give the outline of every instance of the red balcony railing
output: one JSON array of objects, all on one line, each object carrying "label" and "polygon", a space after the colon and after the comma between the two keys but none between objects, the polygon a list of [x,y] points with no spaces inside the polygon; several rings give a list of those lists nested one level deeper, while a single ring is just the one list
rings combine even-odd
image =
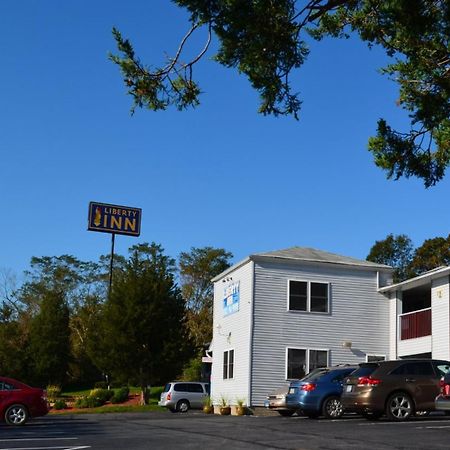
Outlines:
[{"label": "red balcony railing", "polygon": [[416,338],[427,336],[431,335],[431,308],[421,310],[412,312],[400,315],[400,332],[401,340]]}]

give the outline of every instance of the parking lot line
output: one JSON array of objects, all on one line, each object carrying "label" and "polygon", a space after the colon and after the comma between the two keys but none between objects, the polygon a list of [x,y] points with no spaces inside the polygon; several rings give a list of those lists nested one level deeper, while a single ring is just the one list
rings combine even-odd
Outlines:
[{"label": "parking lot line", "polygon": [[76,440],[79,438],[75,437],[63,437],[53,438],[50,437],[46,438],[18,438],[4,439],[0,439],[0,442],[15,442],[34,441],[42,441],[63,440]]},{"label": "parking lot line", "polygon": [[0,450],[81,450],[91,448],[90,446],[74,446],[76,447],[68,446],[70,447],[64,446],[49,447],[45,446],[47,447],[23,447],[17,448],[19,447],[9,448],[0,448]]}]

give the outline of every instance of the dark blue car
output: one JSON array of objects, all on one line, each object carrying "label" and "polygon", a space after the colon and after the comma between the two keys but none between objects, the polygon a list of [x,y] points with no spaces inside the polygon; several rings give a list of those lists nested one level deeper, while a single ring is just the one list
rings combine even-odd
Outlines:
[{"label": "dark blue car", "polygon": [[358,367],[346,365],[315,369],[302,379],[291,382],[286,400],[286,404],[288,408],[300,411],[304,414],[311,418],[317,418],[321,415],[329,419],[335,419],[340,417],[344,414],[344,409],[340,400],[343,388],[343,379],[351,374]]}]

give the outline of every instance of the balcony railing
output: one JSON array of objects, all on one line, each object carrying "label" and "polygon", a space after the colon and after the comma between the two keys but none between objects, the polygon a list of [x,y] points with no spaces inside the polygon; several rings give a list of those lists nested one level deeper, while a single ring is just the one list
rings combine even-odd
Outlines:
[{"label": "balcony railing", "polygon": [[428,308],[420,310],[400,315],[400,339],[403,340],[422,337],[431,335],[431,308]]}]

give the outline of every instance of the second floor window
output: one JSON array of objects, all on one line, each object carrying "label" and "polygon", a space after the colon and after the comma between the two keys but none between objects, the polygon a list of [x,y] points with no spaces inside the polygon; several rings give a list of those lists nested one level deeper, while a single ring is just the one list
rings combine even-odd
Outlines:
[{"label": "second floor window", "polygon": [[234,350],[228,350],[223,353],[223,379],[229,379],[233,378],[234,374]]},{"label": "second floor window", "polygon": [[327,283],[314,282],[289,280],[289,302],[288,309],[291,311],[303,311],[308,312],[329,313],[329,284]]}]

